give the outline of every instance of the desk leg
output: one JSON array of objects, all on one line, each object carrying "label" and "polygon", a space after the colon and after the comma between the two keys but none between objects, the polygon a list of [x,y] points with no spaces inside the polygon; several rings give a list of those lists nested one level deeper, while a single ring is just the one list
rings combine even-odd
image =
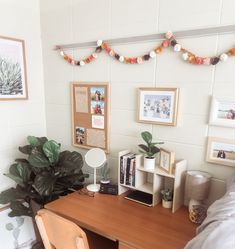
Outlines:
[{"label": "desk leg", "polygon": [[127,244],[120,241],[119,242],[119,249],[135,249],[135,248],[128,245]]}]

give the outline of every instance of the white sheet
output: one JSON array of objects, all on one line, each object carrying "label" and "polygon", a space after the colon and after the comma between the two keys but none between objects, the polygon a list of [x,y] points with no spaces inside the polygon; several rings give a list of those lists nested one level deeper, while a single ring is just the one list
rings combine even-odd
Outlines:
[{"label": "white sheet", "polygon": [[228,185],[228,189],[226,193],[223,197],[212,204],[208,210],[207,217],[202,224],[198,227],[197,232],[197,236],[188,243],[184,249],[235,249],[235,181],[233,177]]}]

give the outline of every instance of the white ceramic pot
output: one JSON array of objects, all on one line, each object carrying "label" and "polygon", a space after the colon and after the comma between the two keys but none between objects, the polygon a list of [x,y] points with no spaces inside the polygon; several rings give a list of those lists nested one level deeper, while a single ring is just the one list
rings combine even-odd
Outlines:
[{"label": "white ceramic pot", "polygon": [[162,199],[162,206],[165,208],[172,208],[172,201],[166,201]]},{"label": "white ceramic pot", "polygon": [[144,169],[149,170],[154,170],[155,168],[155,157],[150,158],[152,157],[144,157]]}]

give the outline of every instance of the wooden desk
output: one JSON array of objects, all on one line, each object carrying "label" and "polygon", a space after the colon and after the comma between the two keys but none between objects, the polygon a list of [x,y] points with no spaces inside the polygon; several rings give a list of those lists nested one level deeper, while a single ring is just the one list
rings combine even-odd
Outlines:
[{"label": "wooden desk", "polygon": [[196,226],[189,221],[187,209],[184,207],[172,214],[171,210],[165,209],[158,205],[154,207],[148,207],[125,199],[121,196],[113,196],[96,193],[94,198],[86,195],[81,195],[77,193],[74,193],[50,203],[46,205],[46,208],[77,223],[78,225],[98,234],[115,241],[119,241],[119,249],[131,249],[135,248],[140,249],[182,249],[189,240],[194,236]]}]

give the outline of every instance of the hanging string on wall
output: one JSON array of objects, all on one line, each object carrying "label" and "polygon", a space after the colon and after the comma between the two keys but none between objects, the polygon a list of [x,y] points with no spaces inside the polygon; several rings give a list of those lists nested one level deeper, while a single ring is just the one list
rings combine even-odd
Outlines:
[{"label": "hanging string on wall", "polygon": [[113,49],[111,47],[108,43],[101,40],[97,40],[97,46],[91,54],[84,58],[80,60],[76,60],[72,58],[72,57],[65,53],[61,47],[56,47],[60,50],[60,55],[71,65],[83,66],[86,64],[88,64],[98,57],[98,54],[104,51],[110,56],[122,63],[129,64],[140,64],[151,59],[154,59],[158,54],[162,53],[164,49],[169,47],[173,48],[173,52],[180,52],[182,55],[182,59],[187,62],[194,65],[216,65],[217,63],[226,61],[230,56],[235,56],[235,47],[234,47],[223,53],[217,56],[209,57],[201,57],[182,47],[181,43],[178,43],[174,35],[170,30],[165,35],[165,40],[164,40],[152,50],[142,55],[135,57],[127,57],[118,53]]}]

